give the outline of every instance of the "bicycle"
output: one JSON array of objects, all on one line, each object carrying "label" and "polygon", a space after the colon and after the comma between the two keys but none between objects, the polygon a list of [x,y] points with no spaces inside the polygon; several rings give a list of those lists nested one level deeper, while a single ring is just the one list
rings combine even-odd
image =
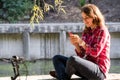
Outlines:
[{"label": "bicycle", "polygon": [[25,62],[24,58],[23,58],[16,56],[12,56],[12,58],[2,58],[0,59],[1,61],[10,62],[11,63],[13,68],[14,76],[11,76],[11,80],[16,80],[18,76],[19,77],[20,76],[20,72],[19,67],[20,69],[19,65],[20,63],[24,64],[24,65],[26,68],[26,80],[27,80],[28,71],[27,68],[26,64],[23,62]]}]

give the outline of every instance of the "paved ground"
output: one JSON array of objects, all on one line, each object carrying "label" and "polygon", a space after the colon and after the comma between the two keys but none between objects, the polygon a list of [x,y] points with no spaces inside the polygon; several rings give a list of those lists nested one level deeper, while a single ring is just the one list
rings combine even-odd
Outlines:
[{"label": "paved ground", "polygon": [[[27,78],[24,76],[19,77],[15,80],[57,80],[55,79],[49,75],[34,75],[32,76],[27,76]],[[111,72],[108,76],[108,79],[106,80],[120,80],[120,74],[112,73]],[[0,77],[0,80],[11,80],[11,78],[9,77]],[[72,78],[78,78],[78,76],[73,75]],[[81,80],[79,79],[71,79],[74,80]]]}]

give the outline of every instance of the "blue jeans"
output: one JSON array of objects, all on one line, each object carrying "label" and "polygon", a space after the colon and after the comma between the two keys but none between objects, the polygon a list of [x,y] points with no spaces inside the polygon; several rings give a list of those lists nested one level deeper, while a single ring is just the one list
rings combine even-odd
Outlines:
[{"label": "blue jeans", "polygon": [[[64,56],[61,55],[56,55],[53,57],[53,65],[54,65],[54,67],[57,74],[57,77],[59,80],[67,80],[67,79],[64,78],[67,78],[67,74],[66,75],[65,68],[66,68],[66,62],[67,62],[68,58]],[[68,80],[69,80],[69,79]]]},{"label": "blue jeans", "polygon": [[55,70],[56,71],[58,80],[70,80],[70,79],[73,74],[75,74],[83,78],[86,78],[83,80],[104,80],[105,77],[101,70],[100,70],[98,65],[90,61],[83,59],[78,56],[74,56],[68,57],[70,58],[60,55],[55,55],[53,58],[53,63]]}]

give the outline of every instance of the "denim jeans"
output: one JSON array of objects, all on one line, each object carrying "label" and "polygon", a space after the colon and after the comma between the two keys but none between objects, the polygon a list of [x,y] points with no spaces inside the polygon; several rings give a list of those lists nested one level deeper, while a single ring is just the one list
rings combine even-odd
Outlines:
[{"label": "denim jeans", "polygon": [[104,80],[105,76],[104,75],[99,68],[99,66],[92,62],[81,58],[78,56],[74,56],[68,57],[70,58],[60,55],[55,55],[53,58],[53,63],[55,70],[56,71],[58,80],[70,80],[71,76],[74,74],[75,74],[83,78],[85,79],[83,80]]},{"label": "denim jeans", "polygon": [[53,58],[53,63],[55,70],[57,74],[57,78],[60,80],[66,80],[68,79],[64,79],[67,78],[67,75],[65,71],[66,65],[66,63],[68,59],[67,57],[60,55],[55,55]]}]

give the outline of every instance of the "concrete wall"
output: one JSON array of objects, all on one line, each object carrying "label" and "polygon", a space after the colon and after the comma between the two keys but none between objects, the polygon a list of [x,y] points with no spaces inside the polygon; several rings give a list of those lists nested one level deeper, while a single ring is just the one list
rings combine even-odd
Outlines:
[{"label": "concrete wall", "polygon": [[[68,33],[66,32],[72,32],[81,36],[81,33],[84,28],[84,24],[82,23],[42,23],[40,24],[36,24],[34,25],[36,26],[32,27],[28,24],[0,24],[0,58],[6,57],[9,58],[13,56],[14,55],[25,57],[27,59],[35,59],[46,58],[50,58],[57,54],[60,54],[68,56],[75,55],[74,48],[70,43]],[[120,58],[120,38],[120,23],[107,23],[109,31],[110,31],[111,37],[111,58]]]}]

